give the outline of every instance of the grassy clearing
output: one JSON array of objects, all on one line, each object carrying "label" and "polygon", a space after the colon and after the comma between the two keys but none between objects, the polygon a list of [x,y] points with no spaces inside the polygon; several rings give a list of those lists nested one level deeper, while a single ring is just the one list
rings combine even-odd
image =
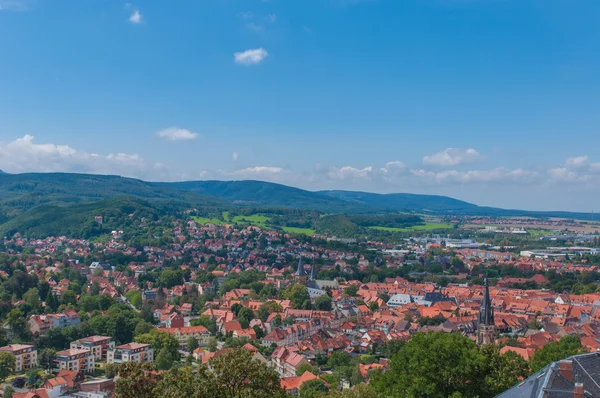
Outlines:
[{"label": "grassy clearing", "polygon": [[427,231],[441,229],[449,229],[453,228],[453,225],[449,223],[425,223],[425,224],[402,228],[387,227],[373,226],[368,228],[392,232],[398,232],[421,231]]},{"label": "grassy clearing", "polygon": [[254,215],[244,216],[237,216],[233,217],[232,222],[236,224],[249,224],[261,227],[266,227],[266,223],[271,218],[263,215],[255,214]]},{"label": "grassy clearing", "polygon": [[312,235],[316,233],[316,231],[312,229],[307,228],[287,227],[281,227],[284,232],[296,234]]},{"label": "grassy clearing", "polygon": [[223,211],[222,214],[222,216],[225,221],[225,222],[229,222],[230,220],[229,216],[229,212],[227,211]]},{"label": "grassy clearing", "polygon": [[549,235],[554,233],[556,233],[551,230],[527,230],[531,236],[538,236]]},{"label": "grassy clearing", "polygon": [[223,221],[216,218],[210,218],[194,216],[193,219],[197,224],[202,225],[209,223],[213,223],[214,224],[219,225],[223,224]]}]

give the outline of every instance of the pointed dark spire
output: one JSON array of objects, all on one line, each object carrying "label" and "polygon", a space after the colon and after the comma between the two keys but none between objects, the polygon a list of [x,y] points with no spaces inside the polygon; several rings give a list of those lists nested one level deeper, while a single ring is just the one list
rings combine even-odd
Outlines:
[{"label": "pointed dark spire", "polygon": [[314,261],[314,257],[313,259],[312,266],[310,276],[310,280],[316,280],[315,259]]},{"label": "pointed dark spire", "polygon": [[302,258],[300,255],[299,259],[296,273],[294,274],[297,276],[302,276],[306,275],[306,273],[304,269],[304,266],[302,262]]},{"label": "pointed dark spire", "polygon": [[494,314],[489,293],[489,288],[487,275],[484,280],[484,297],[479,316],[479,325],[487,325],[489,326],[494,325]]}]

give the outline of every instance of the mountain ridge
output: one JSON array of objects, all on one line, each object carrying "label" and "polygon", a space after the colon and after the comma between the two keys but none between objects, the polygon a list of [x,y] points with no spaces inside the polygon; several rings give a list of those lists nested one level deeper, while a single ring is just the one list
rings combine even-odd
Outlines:
[{"label": "mountain ridge", "polygon": [[402,193],[381,194],[367,192],[340,190],[310,191],[281,184],[254,180],[224,181],[213,180],[173,182],[151,182],[119,176],[71,173],[34,173],[12,174],[0,174],[0,223],[42,204],[68,206],[121,196],[127,196],[155,200],[160,199],[184,201],[193,206],[236,207],[279,207],[318,211],[326,213],[362,214],[410,212],[437,215],[467,215],[557,217],[591,219],[592,215],[588,213],[553,211],[534,211],[507,209],[482,206],[445,196]]}]

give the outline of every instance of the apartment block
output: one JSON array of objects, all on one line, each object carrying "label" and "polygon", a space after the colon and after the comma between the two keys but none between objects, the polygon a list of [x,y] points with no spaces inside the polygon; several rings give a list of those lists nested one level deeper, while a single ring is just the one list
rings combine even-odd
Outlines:
[{"label": "apartment block", "polygon": [[0,348],[0,351],[7,352],[15,356],[16,361],[14,370],[17,372],[35,367],[37,364],[37,351],[33,345],[13,344],[15,345],[10,345]]},{"label": "apartment block", "polygon": [[89,350],[94,354],[95,361],[106,361],[108,351],[115,349],[115,343],[110,336],[91,336],[82,339],[71,342],[70,349]]},{"label": "apartment block", "polygon": [[55,361],[56,367],[59,371],[64,370],[68,370],[77,372],[81,371],[86,372],[93,372],[95,369],[95,356],[91,350],[83,349],[69,349],[63,351],[57,352]]},{"label": "apartment block", "polygon": [[124,345],[118,346],[113,350],[109,350],[107,354],[107,362],[121,364],[119,363],[134,362],[138,363],[153,362],[154,360],[154,354],[153,350],[149,344],[130,343]]}]

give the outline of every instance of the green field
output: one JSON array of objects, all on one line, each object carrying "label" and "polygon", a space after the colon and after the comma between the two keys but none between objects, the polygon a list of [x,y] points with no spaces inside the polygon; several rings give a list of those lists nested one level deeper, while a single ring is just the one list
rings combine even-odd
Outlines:
[{"label": "green field", "polygon": [[209,223],[212,223],[218,225],[224,224],[224,222],[223,221],[216,218],[210,218],[194,216],[192,218],[197,224],[202,225]]},{"label": "green field", "polygon": [[533,236],[538,236],[547,235],[555,233],[551,230],[528,230],[529,234]]},{"label": "green field", "polygon": [[453,228],[453,224],[447,223],[425,223],[425,224],[410,226],[412,227],[399,228],[387,227],[373,226],[368,228],[392,232],[398,232],[421,231],[427,231],[441,229],[449,229]]},{"label": "green field", "polygon": [[222,214],[223,219],[227,222],[231,221],[230,220],[229,216],[229,212],[227,211],[223,211]]},{"label": "green field", "polygon": [[235,224],[249,224],[261,227],[266,227],[266,223],[271,218],[263,215],[255,214],[254,215],[244,216],[235,216],[231,221]]},{"label": "green field", "polygon": [[307,228],[287,227],[281,227],[284,232],[296,234],[312,235],[316,233],[316,231],[312,229]]}]

